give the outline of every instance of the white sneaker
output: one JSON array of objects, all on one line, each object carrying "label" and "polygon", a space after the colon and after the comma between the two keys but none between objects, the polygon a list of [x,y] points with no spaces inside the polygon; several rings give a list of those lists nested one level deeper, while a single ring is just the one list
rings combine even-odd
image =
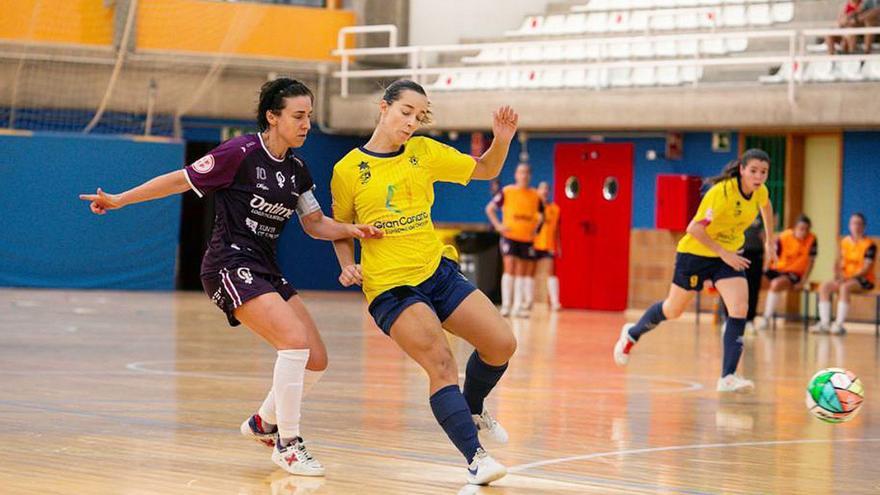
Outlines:
[{"label": "white sneaker", "polygon": [[524,307],[519,309],[519,310],[515,312],[515,316],[521,318],[529,318],[530,316],[530,311],[528,308]]},{"label": "white sneaker", "polygon": [[615,363],[619,366],[626,366],[628,363],[631,350],[635,343],[629,336],[629,330],[636,325],[632,323],[628,323],[623,326],[620,335],[614,347],[613,356]]},{"label": "white sneaker", "polygon": [[506,444],[509,438],[505,429],[489,414],[488,410],[484,408],[483,412],[479,415],[472,415],[473,420],[482,439],[488,439],[497,444]]},{"label": "white sneaker", "polygon": [[810,327],[810,332],[813,333],[824,333],[829,331],[830,330],[829,326],[820,322],[815,324]]},{"label": "white sneaker", "polygon": [[766,317],[761,317],[760,319],[756,318],[754,322],[754,328],[760,331],[767,330],[770,326],[770,319]]},{"label": "white sneaker", "polygon": [[266,424],[258,414],[254,414],[247,419],[241,424],[240,431],[243,436],[258,442],[268,447],[275,447],[275,439],[277,432],[277,426],[273,425],[271,430],[266,429]]},{"label": "white sneaker", "polygon": [[509,317],[511,313],[511,312],[510,308],[506,306],[502,306],[499,311],[501,316],[504,317]]},{"label": "white sneaker", "polygon": [[290,474],[305,476],[324,476],[324,466],[310,455],[301,437],[297,437],[289,445],[282,447],[279,440],[276,439],[276,446],[273,450],[272,457],[273,462]]},{"label": "white sneaker", "polygon": [[506,468],[489,455],[484,449],[478,448],[473,460],[468,467],[467,483],[477,485],[486,485],[501,478],[507,474]]},{"label": "white sneaker", "polygon": [[561,310],[561,304],[555,303],[551,303],[550,306],[551,311],[557,311]]},{"label": "white sneaker", "polygon": [[831,325],[830,329],[830,333],[833,334],[838,335],[842,335],[846,334],[846,330],[843,326],[843,325],[836,322]]},{"label": "white sneaker", "polygon": [[750,380],[745,379],[733,374],[729,374],[718,379],[716,391],[721,392],[741,392],[739,393],[749,392],[754,390],[754,383]]},{"label": "white sneaker", "polygon": [[745,325],[744,331],[744,335],[748,335],[752,336],[756,334],[756,329],[754,323],[750,321],[747,321]]}]

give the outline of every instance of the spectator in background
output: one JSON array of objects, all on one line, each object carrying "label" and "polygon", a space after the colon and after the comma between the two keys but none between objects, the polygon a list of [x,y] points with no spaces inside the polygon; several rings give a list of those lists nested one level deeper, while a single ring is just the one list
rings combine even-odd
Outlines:
[{"label": "spectator in background", "polygon": [[[872,27],[880,26],[880,0],[847,0],[840,12],[837,22],[838,27],[843,28]],[[857,43],[856,36],[828,35],[826,41],[828,52],[832,55],[836,53],[838,42],[841,46],[841,51],[845,53],[854,53]],[[874,35],[868,33],[864,38],[864,53],[868,54],[871,52]]]}]

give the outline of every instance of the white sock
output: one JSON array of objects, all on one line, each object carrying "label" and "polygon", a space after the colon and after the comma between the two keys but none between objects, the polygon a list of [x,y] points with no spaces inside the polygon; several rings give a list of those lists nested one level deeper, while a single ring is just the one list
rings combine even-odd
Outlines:
[{"label": "white sock", "polygon": [[778,303],[779,297],[779,293],[772,291],[768,291],[766,299],[765,306],[764,316],[768,321],[773,318],[774,313]]},{"label": "white sock", "polygon": [[[258,412],[263,422],[272,425],[277,425],[275,397],[271,388],[259,409]],[[304,399],[312,388],[320,379],[326,370],[314,371],[306,369],[304,376],[302,398]]]},{"label": "white sock", "polygon": [[280,438],[286,442],[300,435],[300,418],[305,370],[309,355],[309,349],[278,350],[274,371],[273,390],[276,402],[276,417]]},{"label": "white sock", "polygon": [[831,301],[820,301],[818,306],[819,310],[821,324],[827,326],[830,324],[831,312]]},{"label": "white sock", "polygon": [[501,281],[502,305],[503,308],[510,308],[513,301],[514,283],[515,276],[507,273],[503,273]]},{"label": "white sock", "polygon": [[552,307],[560,307],[559,298],[559,292],[560,290],[558,277],[554,276],[550,276],[547,280],[547,288],[550,301]]},{"label": "white sock", "polygon": [[843,301],[839,301],[837,307],[836,323],[841,326],[845,323],[846,317],[848,312],[849,304]]},{"label": "white sock", "polygon": [[525,288],[524,295],[524,302],[523,306],[528,309],[531,309],[534,299],[534,277],[524,277],[525,281],[524,284]]},{"label": "white sock", "polygon": [[525,277],[515,276],[514,279],[513,304],[513,310],[516,311],[522,307],[522,303],[524,299],[525,293]]}]

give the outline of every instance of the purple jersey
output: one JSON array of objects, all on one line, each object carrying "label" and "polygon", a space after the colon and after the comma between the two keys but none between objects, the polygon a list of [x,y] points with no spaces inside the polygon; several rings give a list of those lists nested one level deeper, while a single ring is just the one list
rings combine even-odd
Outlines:
[{"label": "purple jersey", "polygon": [[313,180],[304,162],[290,150],[282,161],[271,155],[265,147],[260,134],[236,137],[227,141],[185,168],[185,175],[195,193],[201,198],[206,192],[214,191],[215,219],[212,236],[202,264],[202,275],[214,274],[225,267],[236,266],[248,266],[252,271],[280,274],[276,259],[277,241],[286,223],[296,212],[300,196],[314,189]]}]

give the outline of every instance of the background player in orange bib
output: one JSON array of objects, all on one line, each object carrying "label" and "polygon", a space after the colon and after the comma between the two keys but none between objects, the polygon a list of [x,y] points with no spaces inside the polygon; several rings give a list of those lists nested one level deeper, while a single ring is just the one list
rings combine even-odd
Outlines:
[{"label": "background player in orange bib", "polygon": [[800,215],[794,226],[782,232],[778,237],[776,243],[777,261],[771,265],[764,275],[768,278],[770,284],[765,303],[764,316],[763,320],[757,321],[757,329],[766,329],[776,309],[781,293],[790,289],[801,290],[809,278],[818,252],[818,245],[815,235],[810,232],[811,221],[806,215]]},{"label": "background player in orange bib", "polygon": [[550,309],[555,311],[560,309],[559,294],[559,282],[555,272],[555,257],[560,246],[560,232],[558,228],[559,223],[560,209],[557,204],[549,201],[549,194],[550,188],[547,182],[543,181],[538,184],[537,191],[544,205],[543,216],[543,221],[534,242],[535,254],[537,262],[544,260],[549,264],[549,271],[547,279],[547,287]]},{"label": "background player in orange bib", "polygon": [[[534,291],[535,249],[533,243],[543,216],[543,202],[535,189],[530,187],[531,169],[527,163],[519,163],[515,173],[515,184],[504,187],[486,207],[487,218],[501,235],[501,249],[504,265],[504,273],[502,277],[502,316],[528,317]],[[503,220],[498,219],[497,212],[500,208]]]},{"label": "background player in orange bib", "polygon": [[[819,305],[820,321],[811,328],[812,332],[821,332],[830,331],[835,334],[844,334],[845,330],[843,326],[848,313],[850,294],[868,291],[874,288],[875,284],[874,263],[876,256],[877,248],[873,240],[865,236],[866,220],[862,213],[854,213],[849,220],[849,227],[850,235],[841,239],[838,257],[835,264],[835,280],[824,282],[820,289],[820,300]],[[835,292],[839,292],[840,297],[837,308],[837,316],[835,322],[831,325],[831,295]]]}]

